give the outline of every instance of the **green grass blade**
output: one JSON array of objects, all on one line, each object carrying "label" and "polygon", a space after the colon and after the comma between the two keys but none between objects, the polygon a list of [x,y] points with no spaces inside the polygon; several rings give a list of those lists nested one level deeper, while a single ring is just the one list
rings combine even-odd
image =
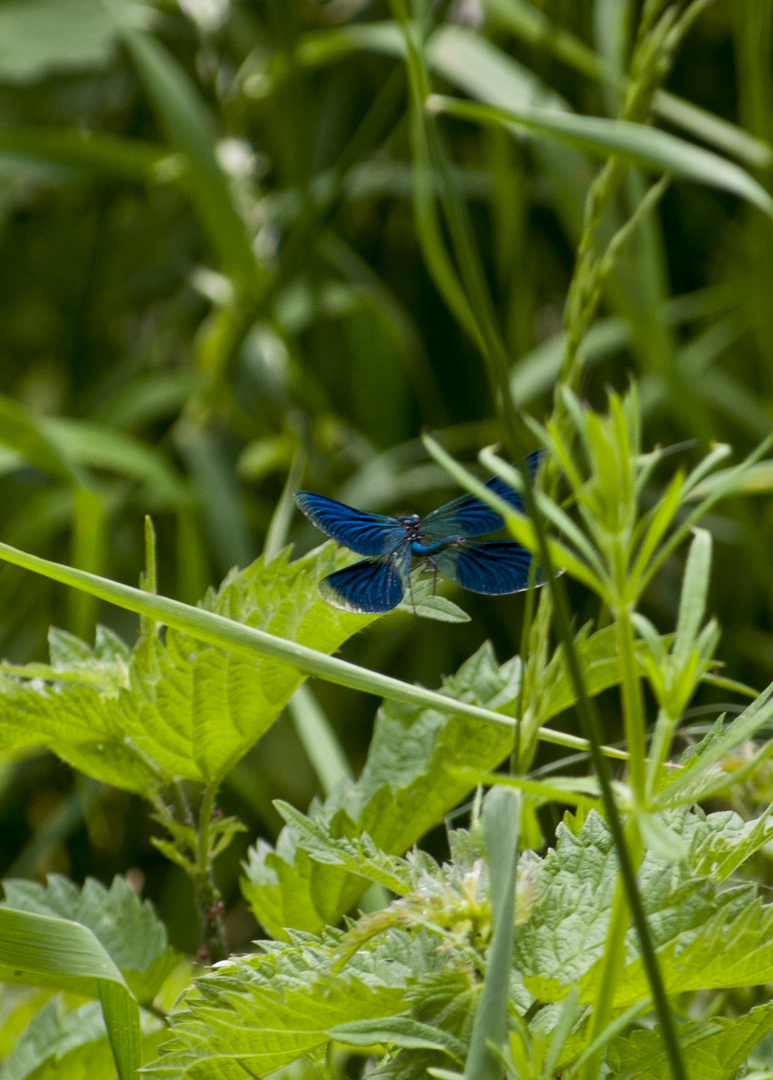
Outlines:
[{"label": "green grass blade", "polygon": [[490,1044],[501,1047],[506,1040],[509,987],[513,950],[516,876],[520,830],[520,794],[496,786],[489,792],[484,802],[483,821],[489,870],[489,882],[493,929],[492,943],[488,954],[485,978],[475,1019],[464,1074],[465,1080],[501,1080],[502,1067]]},{"label": "green grass blade", "polygon": [[[190,634],[199,640],[229,651],[249,655],[256,651],[281,661],[308,675],[393,700],[437,709],[446,714],[467,716],[489,723],[513,727],[513,718],[461,701],[455,701],[443,695],[370,670],[202,609],[162,596],[149,594],[139,589],[26,553],[0,542],[0,559],[88,593],[117,606],[155,620],[167,626]],[[546,741],[574,749],[588,749],[587,740],[542,727],[538,736]],[[626,753],[606,746],[604,754],[626,760]]]},{"label": "green grass blade", "polygon": [[0,907],[0,981],[60,988],[67,991],[100,998],[111,1044],[121,1080],[133,1080],[140,1065],[140,1043],[139,1008],[120,972],[90,929],[76,922]]},{"label": "green grass blade", "polygon": [[677,177],[720,189],[739,196],[773,218],[773,199],[757,181],[735,163],[668,133],[642,124],[531,108],[500,109],[433,94],[426,105],[435,111],[480,123],[521,127],[567,144],[571,147],[603,157],[613,154],[630,163],[669,173]]}]

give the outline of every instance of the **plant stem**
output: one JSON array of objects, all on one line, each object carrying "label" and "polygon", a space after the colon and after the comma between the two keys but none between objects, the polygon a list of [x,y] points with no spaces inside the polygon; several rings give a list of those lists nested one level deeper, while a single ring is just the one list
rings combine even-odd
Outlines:
[{"label": "plant stem", "polygon": [[199,816],[197,860],[193,879],[195,900],[200,922],[201,936],[200,958],[209,965],[227,957],[227,951],[222,913],[222,901],[214,881],[212,862],[210,850],[210,829],[217,791],[217,784],[211,782],[205,789]]}]

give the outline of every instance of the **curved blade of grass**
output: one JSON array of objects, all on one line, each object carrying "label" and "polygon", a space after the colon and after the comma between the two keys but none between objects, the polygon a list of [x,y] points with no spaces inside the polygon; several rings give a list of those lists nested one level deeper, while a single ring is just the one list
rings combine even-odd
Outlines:
[{"label": "curved blade of grass", "polygon": [[41,126],[37,127],[15,127],[11,129],[0,129],[0,149],[44,159],[97,176],[130,180],[145,181],[159,162],[170,154],[168,148],[139,140],[94,133],[86,137],[73,131]]},{"label": "curved blade of grass", "polygon": [[88,996],[100,998],[106,1025],[120,1080],[132,1080],[137,1076],[140,1063],[140,1040],[139,1007],[115,964],[90,929],[76,922],[4,907],[0,907],[0,980],[12,983],[54,987]]},{"label": "curved blade of grass", "polygon": [[752,203],[773,219],[773,199],[760,184],[739,166],[716,154],[663,131],[641,124],[535,108],[501,109],[440,95],[431,95],[426,106],[433,111],[484,124],[508,127],[515,125],[567,144],[576,149],[603,157],[613,154],[626,161],[732,193]]},{"label": "curved blade of grass", "polygon": [[509,986],[512,964],[515,912],[515,892],[520,826],[521,797],[519,793],[495,786],[486,796],[483,807],[483,822],[488,862],[493,933],[483,986],[474,1022],[464,1073],[465,1080],[500,1080],[502,1073],[501,1063],[492,1047],[502,1047],[506,1040]]},{"label": "curved blade of grass", "polygon": [[[527,0],[484,0],[484,8],[488,16],[495,22],[509,30],[532,47],[546,50],[576,70],[594,79],[616,75],[606,61],[572,33],[554,22],[542,11]],[[769,144],[734,124],[667,91],[657,90],[653,100],[653,113],[722,151],[737,157],[753,167],[768,168],[773,164],[773,149]],[[624,88],[628,80],[619,79],[620,87]]]},{"label": "curved blade of grass", "polygon": [[[489,723],[513,727],[513,718],[466,702],[453,700],[447,696],[373,671],[205,610],[26,553],[5,543],[0,543],[0,559],[88,593],[124,609],[143,615],[219,648],[248,655],[257,652],[284,662],[307,675],[389,699],[438,710],[444,714],[462,715]],[[547,741],[574,749],[587,750],[589,745],[585,739],[543,727],[538,729],[539,737]],[[625,760],[628,754],[613,747],[604,747],[604,754]]]}]

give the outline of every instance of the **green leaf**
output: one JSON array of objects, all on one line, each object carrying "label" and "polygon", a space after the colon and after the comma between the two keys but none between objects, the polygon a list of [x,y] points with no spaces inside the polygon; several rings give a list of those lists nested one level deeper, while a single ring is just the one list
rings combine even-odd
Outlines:
[{"label": "green leaf", "polygon": [[[33,1017],[14,1045],[3,1065],[3,1080],[53,1080],[64,1075],[69,1080],[113,1080],[116,1069],[100,1004],[96,1002],[89,1002],[77,1008],[67,1007],[61,994],[46,1002]],[[147,1061],[152,1050],[166,1035],[166,1028],[158,1017],[142,1013],[142,1056]]]},{"label": "green leaf", "polygon": [[0,81],[24,83],[38,80],[53,73],[78,70],[105,65],[115,52],[116,34],[114,22],[104,5],[97,0],[12,0],[0,6]]},{"label": "green leaf", "polygon": [[[367,762],[359,779],[332,792],[318,815],[310,815],[315,829],[321,818],[332,837],[369,837],[378,848],[390,855],[403,854],[460,802],[480,778],[499,765],[512,750],[512,732],[458,718],[447,718],[434,708],[424,709],[387,702],[379,711]],[[335,924],[364,891],[361,879],[346,876],[341,869],[315,863],[298,834],[291,828],[282,831],[275,851],[262,840],[249,854],[242,888],[260,922],[274,935],[283,936],[285,926],[318,932],[326,924]],[[443,691],[457,700],[482,703],[507,715],[516,712],[520,690],[520,661],[516,659],[497,666],[491,646],[487,643],[444,684]],[[591,695],[618,682],[619,668],[612,626],[592,635],[581,631],[576,644]],[[552,658],[529,703],[537,722],[570,708],[575,699],[561,649]],[[474,772],[460,773],[459,761]]]},{"label": "green leaf", "polygon": [[0,129],[0,149],[48,161],[98,177],[119,178],[123,181],[147,181],[154,169],[169,153],[167,148],[136,139],[125,139],[91,131],[87,137],[74,131],[39,126],[4,128]]},{"label": "green leaf", "polygon": [[[326,566],[325,560],[334,558],[330,543],[288,566],[286,554],[265,568],[260,558],[236,580],[243,590],[258,589],[267,606],[244,604],[228,591],[229,578],[214,597],[197,608],[47,560],[0,542],[0,559],[76,588],[161,623],[186,635],[180,639],[168,634],[168,642],[180,640],[184,651],[189,638],[227,650],[233,657],[246,657],[252,669],[264,657],[262,691],[273,697],[272,682],[274,675],[291,691],[292,679],[286,668],[395,700],[511,728],[512,721],[493,711],[374,672],[326,654],[322,649],[309,647],[305,641],[330,642],[331,651],[351,633],[366,626],[370,618],[339,611],[320,601],[315,591],[319,578],[344,562]],[[89,724],[81,724],[83,741],[95,743],[97,752],[90,754],[90,767],[78,765],[88,772],[99,766],[99,776],[131,790],[145,790],[160,774],[127,748],[125,740],[113,741],[114,751],[131,777],[130,783],[121,783],[122,768],[112,768],[112,761],[103,760],[105,740],[118,738],[118,720],[94,715],[96,738],[87,739]],[[585,739],[541,727],[538,737],[575,749],[588,749]],[[178,747],[171,755],[165,741],[152,741],[173,769],[180,756]],[[24,724],[10,734],[21,745],[49,745],[44,741],[24,742],[30,737]],[[298,641],[273,631],[288,626],[300,622]],[[175,657],[183,675],[189,674],[190,662],[185,652]],[[602,746],[604,754],[625,759],[625,752]],[[232,618],[244,606],[249,625]],[[35,721],[50,720],[50,708],[44,706]],[[281,574],[295,582],[291,588],[279,580],[278,565],[282,567]],[[293,607],[292,588],[303,597],[301,606]],[[77,731],[82,702],[73,712],[73,722]],[[222,678],[214,681],[214,691],[223,694]],[[183,748],[182,759],[190,764],[191,749]],[[50,737],[62,736],[61,725],[55,725]],[[253,625],[256,621],[273,627],[270,632]],[[149,736],[141,719],[137,722],[143,736]],[[97,711],[92,701],[85,711]],[[146,691],[154,697],[153,683]],[[201,778],[197,766],[194,778]]]},{"label": "green leaf", "polygon": [[166,928],[155,914],[149,900],[141,901],[134,889],[121,877],[114,878],[109,890],[93,879],[88,879],[81,890],[62,875],[49,875],[46,886],[31,881],[4,879],[5,900],[0,906],[72,921],[90,929],[122,974],[131,991],[141,1004],[151,1003],[161,985],[180,958],[168,945]]},{"label": "green leaf", "polygon": [[164,1046],[158,1060],[147,1067],[144,1074],[157,1080],[174,1077],[178,1080],[225,1080],[238,1076],[263,1076],[300,1058],[322,1054],[331,1040],[331,1031],[356,1019],[363,1021],[393,1016],[406,1011],[405,990],[406,968],[400,964],[370,964],[367,958],[353,957],[343,972],[332,972],[340,938],[333,934],[322,940],[302,935],[297,943],[280,947],[264,943],[265,954],[221,963],[213,973],[197,980],[177,1014],[172,1016],[172,1042]]},{"label": "green leaf", "polygon": [[[660,822],[678,837],[687,854],[678,865],[654,848],[646,853],[639,872],[639,886],[667,993],[756,985],[769,979],[773,970],[773,905],[763,906],[747,886],[722,885],[722,880],[766,840],[767,827],[756,823],[748,829],[735,814],[709,814],[681,809],[660,816]],[[541,1001],[559,1001],[572,983],[579,984],[581,1003],[595,1002],[617,873],[617,859],[608,827],[594,811],[590,813],[581,828],[568,817],[558,830],[556,848],[542,860],[523,856],[536,883],[536,895],[516,938],[516,965],[530,991]],[[626,934],[626,963],[618,981],[614,1005],[621,1009],[649,1000],[650,988],[633,927]]]},{"label": "green leaf", "polygon": [[[86,646],[68,670],[60,651],[52,668],[36,666],[27,674],[52,680],[50,687],[0,677],[1,743],[9,747],[47,746],[81,770],[124,789],[147,792],[154,783],[179,776],[200,781],[223,775],[274,721],[303,678],[296,669],[250,651],[244,656],[224,653],[184,634],[169,631],[163,644],[156,638],[139,642],[126,663],[125,646],[106,671],[104,654],[90,654]],[[227,615],[253,627],[264,626],[283,639],[313,640],[318,649],[332,651],[369,619],[333,609],[320,598],[315,587],[320,577],[341,565],[347,557],[329,545],[292,564],[286,551],[265,568],[261,559],[243,572],[230,574],[217,593],[211,591],[200,609],[188,608],[190,614]],[[142,593],[151,602],[158,598]]]},{"label": "green leaf", "polygon": [[86,927],[68,920],[0,907],[0,980],[61,988],[91,997],[99,997],[120,1080],[134,1080],[140,1057],[139,1007],[118,969],[92,932]]},{"label": "green leaf", "polygon": [[335,1042],[357,1047],[366,1047],[378,1044],[405,1049],[420,1049],[439,1050],[462,1064],[467,1050],[466,1044],[443,1030],[405,1017],[397,1017],[390,1019],[354,1021],[338,1025],[327,1032]]},{"label": "green leaf", "polygon": [[672,652],[676,662],[683,664],[695,646],[695,641],[699,633],[704,614],[710,574],[712,551],[712,537],[705,529],[696,529],[694,539],[690,547],[683,580],[675,639]]},{"label": "green leaf", "polygon": [[686,767],[671,776],[667,785],[658,795],[658,805],[674,805],[678,802],[697,802],[708,792],[726,787],[729,779],[720,762],[738,746],[754,737],[756,733],[768,723],[773,712],[773,684],[771,684],[738,716],[728,725],[720,735],[712,734],[685,763]]},{"label": "green leaf", "polygon": [[[750,1053],[766,1034],[773,1030],[773,1007],[769,1004],[754,1007],[744,1015],[732,1018],[719,1016],[706,1020],[691,1020],[679,1026],[679,1040],[689,1062],[691,1080],[727,1080],[733,1078]],[[609,1047],[608,1060],[611,1080],[661,1080],[667,1070],[667,1060],[662,1047],[659,1029],[635,1030],[630,1035],[613,1039]]]},{"label": "green leaf", "polygon": [[[451,721],[436,709],[422,709],[385,701],[378,714],[369,753],[361,775],[354,784],[342,784],[326,800],[319,814],[334,838],[369,836],[378,849],[388,855],[403,854],[463,798],[473,784],[455,775],[454,767],[459,760],[491,770],[511,751],[512,735],[508,730],[457,718]],[[316,863],[300,847],[298,835],[290,827],[281,833],[275,851],[262,841],[250,851],[242,888],[259,921],[274,935],[283,935],[285,926],[318,932],[326,924],[335,924],[364,891],[365,882],[336,866]],[[443,684],[443,695],[501,710],[505,715],[515,710],[520,682],[520,665],[516,659],[499,667],[487,643]]]},{"label": "green leaf", "polygon": [[525,128],[546,137],[556,139],[574,148],[604,157],[613,154],[632,164],[646,167],[732,193],[756,206],[769,216],[773,216],[773,200],[761,186],[739,166],[701,147],[696,146],[666,132],[641,124],[626,121],[561,113],[546,109],[509,107],[505,109],[471,103],[433,94],[427,103],[430,109],[460,118],[507,128]]},{"label": "green leaf", "polygon": [[274,805],[294,834],[299,847],[306,852],[318,863],[343,867],[352,874],[380,884],[398,895],[403,895],[411,891],[414,884],[409,865],[405,860],[381,852],[367,832],[353,838],[334,837],[327,822],[322,818],[307,817],[288,804],[280,800],[275,800]]}]

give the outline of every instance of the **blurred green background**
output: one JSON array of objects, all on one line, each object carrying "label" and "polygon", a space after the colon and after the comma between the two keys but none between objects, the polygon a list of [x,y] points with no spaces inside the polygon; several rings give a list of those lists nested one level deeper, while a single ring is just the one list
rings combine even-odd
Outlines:
[{"label": "blurred green background", "polygon": [[[163,0],[152,7],[116,0],[111,11],[96,0],[0,0],[0,537],[13,545],[135,584],[143,564],[143,515],[151,513],[158,533],[160,591],[193,603],[229,570],[291,540],[303,552],[321,538],[280,500],[284,489],[302,485],[369,509],[426,511],[453,493],[417,438],[428,427],[465,461],[498,436],[481,359],[446,310],[425,270],[414,223],[405,73],[386,3],[364,0]],[[732,443],[738,457],[769,432],[773,416],[773,234],[760,212],[712,189],[675,182],[629,246],[605,292],[601,320],[588,341],[583,395],[600,406],[607,385],[623,390],[632,374],[640,380],[646,445],[696,440],[681,456],[694,461],[714,439]],[[514,387],[539,419],[548,412],[561,342],[562,309],[581,226],[583,198],[598,164],[564,148],[446,121],[441,127],[472,217],[511,357]],[[609,67],[622,64],[637,4],[605,0],[458,0],[436,6],[435,88],[501,103],[521,90],[589,115],[615,114],[615,88],[598,80],[599,56]],[[193,949],[196,933],[186,880],[149,845],[153,827],[140,801],[82,778],[48,755],[0,761],[0,845],[3,875],[110,876],[130,868],[166,917],[174,910],[173,943]],[[770,191],[773,172],[773,0],[716,0],[693,28],[666,86],[670,91],[747,130],[737,157]],[[708,523],[717,541],[711,607],[721,620],[727,673],[762,688],[773,676],[772,474],[760,471],[758,496],[726,502]],[[344,653],[362,664],[433,687],[488,637],[502,660],[518,651],[523,598],[458,596],[473,621],[457,627],[390,615],[349,643]],[[317,786],[292,722],[284,718],[235,770],[222,795],[224,809],[241,816],[250,829],[220,865],[234,948],[255,932],[238,895],[239,857],[258,834],[273,838],[280,824],[270,799],[280,796],[305,809]],[[0,572],[0,654],[14,663],[45,657],[51,623],[91,639],[97,620],[134,639],[133,617],[6,566]],[[356,770],[366,753],[375,701],[321,684],[314,688]],[[675,560],[650,590],[648,615],[665,630],[672,626],[681,570]],[[617,207],[622,218],[640,199],[645,179],[633,172]],[[599,614],[580,589],[572,591],[577,626]],[[616,695],[601,698],[611,738],[616,730]],[[136,44],[131,26],[150,28],[159,49]]]}]

